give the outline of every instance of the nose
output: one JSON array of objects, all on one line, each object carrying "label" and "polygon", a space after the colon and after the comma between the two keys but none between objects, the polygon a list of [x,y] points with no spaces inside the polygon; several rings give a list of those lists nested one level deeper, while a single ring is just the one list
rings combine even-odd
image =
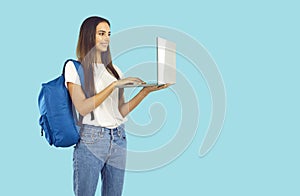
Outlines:
[{"label": "nose", "polygon": [[104,40],[106,41],[110,41],[110,36],[106,34],[105,33]]}]

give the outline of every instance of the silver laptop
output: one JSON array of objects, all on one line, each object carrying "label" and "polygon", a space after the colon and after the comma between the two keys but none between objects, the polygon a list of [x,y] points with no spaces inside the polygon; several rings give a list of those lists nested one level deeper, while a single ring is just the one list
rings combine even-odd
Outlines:
[{"label": "silver laptop", "polygon": [[122,85],[116,86],[119,88],[139,87],[152,86],[160,86],[166,84],[175,84],[176,82],[176,45],[175,43],[157,36],[156,40],[157,60],[157,81],[154,83],[133,83]]}]

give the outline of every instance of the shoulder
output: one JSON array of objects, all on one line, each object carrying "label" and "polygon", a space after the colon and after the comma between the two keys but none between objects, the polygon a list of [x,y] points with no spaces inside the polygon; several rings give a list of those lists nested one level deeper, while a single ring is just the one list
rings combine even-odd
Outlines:
[{"label": "shoulder", "polygon": [[67,62],[65,66],[65,73],[64,71],[65,82],[67,85],[67,82],[71,82],[75,84],[81,85],[80,79],[76,68],[74,62],[70,60],[70,61]]},{"label": "shoulder", "polygon": [[64,72],[65,70],[64,74],[65,72],[65,76],[70,75],[76,75],[77,73],[77,71],[75,65],[73,61],[69,60],[70,61],[67,61],[64,70],[65,68]]},{"label": "shoulder", "polygon": [[123,77],[123,74],[120,68],[114,64],[113,65],[114,68],[120,76],[121,77]]},{"label": "shoulder", "polygon": [[80,72],[81,69],[83,72],[82,68],[83,70],[82,66],[80,62],[76,60],[68,59],[65,64],[65,72]]},{"label": "shoulder", "polygon": [[65,69],[66,70],[74,69],[75,68],[76,70],[74,62],[71,60],[69,60],[66,62]]},{"label": "shoulder", "polygon": [[116,65],[114,63],[113,65],[114,69],[117,69],[115,70],[119,72],[120,71],[121,72],[120,68]]}]

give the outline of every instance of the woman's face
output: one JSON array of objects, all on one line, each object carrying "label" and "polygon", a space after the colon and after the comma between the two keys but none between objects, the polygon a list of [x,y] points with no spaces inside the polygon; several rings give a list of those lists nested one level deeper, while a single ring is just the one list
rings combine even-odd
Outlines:
[{"label": "woman's face", "polygon": [[96,39],[95,37],[96,43],[96,47],[97,51],[102,52],[108,51],[107,50],[110,40],[110,34],[111,34],[109,25],[105,22],[100,22],[96,27]]}]

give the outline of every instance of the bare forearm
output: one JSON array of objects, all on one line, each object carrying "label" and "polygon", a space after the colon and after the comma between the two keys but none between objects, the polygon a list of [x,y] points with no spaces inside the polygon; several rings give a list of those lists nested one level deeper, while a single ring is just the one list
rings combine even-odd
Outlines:
[{"label": "bare forearm", "polygon": [[80,114],[84,116],[92,111],[100,105],[113,91],[115,87],[115,82],[113,82],[103,90],[95,95],[89,98],[83,98],[76,103],[78,103],[77,108]]},{"label": "bare forearm", "polygon": [[144,89],[142,90],[133,98],[128,102],[123,104],[120,108],[119,110],[123,117],[124,117],[130,113],[135,107],[136,109],[136,106],[140,104],[140,102],[150,93]]}]

